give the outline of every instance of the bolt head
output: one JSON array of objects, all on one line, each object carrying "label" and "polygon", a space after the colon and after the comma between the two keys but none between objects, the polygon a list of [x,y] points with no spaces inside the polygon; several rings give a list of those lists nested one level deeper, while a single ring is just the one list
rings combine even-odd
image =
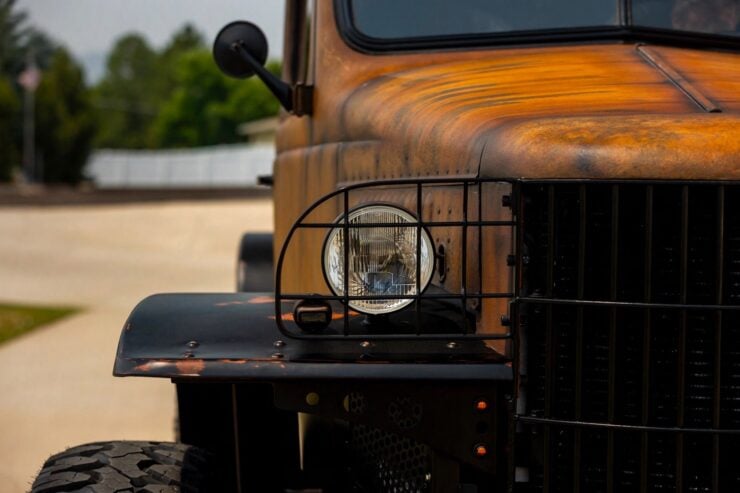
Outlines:
[{"label": "bolt head", "polygon": [[311,406],[315,406],[319,404],[320,400],[320,397],[318,393],[314,392],[311,392],[306,395],[306,403]]}]

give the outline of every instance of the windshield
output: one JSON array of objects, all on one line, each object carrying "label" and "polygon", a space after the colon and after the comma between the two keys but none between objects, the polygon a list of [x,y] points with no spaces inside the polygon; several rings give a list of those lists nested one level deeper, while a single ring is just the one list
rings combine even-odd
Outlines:
[{"label": "windshield", "polygon": [[632,16],[633,24],[637,26],[653,27],[710,34],[732,35],[736,36],[740,35],[739,27],[740,13],[740,0],[632,0]]},{"label": "windshield", "polygon": [[740,15],[740,0],[422,0],[348,0],[350,17],[355,29],[367,37],[386,40],[454,36],[500,34],[530,31],[631,26],[734,36],[738,36],[738,19]]}]

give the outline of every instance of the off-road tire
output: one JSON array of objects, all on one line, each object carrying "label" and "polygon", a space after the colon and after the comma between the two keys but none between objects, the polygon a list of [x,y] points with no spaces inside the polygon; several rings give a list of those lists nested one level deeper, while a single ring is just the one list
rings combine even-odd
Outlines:
[{"label": "off-road tire", "polygon": [[198,448],[176,443],[118,441],[87,444],[71,448],[48,459],[33,484],[31,493],[176,493],[199,493],[219,490],[210,474],[209,454]]},{"label": "off-road tire", "polygon": [[275,288],[274,277],[273,250],[273,235],[269,233],[245,233],[242,237],[239,247],[237,263],[236,284],[236,292],[273,292]]}]

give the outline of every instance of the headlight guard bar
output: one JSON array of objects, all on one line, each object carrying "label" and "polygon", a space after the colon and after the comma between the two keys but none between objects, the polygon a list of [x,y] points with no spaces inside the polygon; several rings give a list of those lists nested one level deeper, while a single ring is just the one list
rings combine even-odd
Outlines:
[{"label": "headlight guard bar", "polygon": [[[509,340],[513,338],[510,330],[503,333],[477,333],[469,328],[468,300],[514,299],[514,292],[483,291],[482,287],[478,292],[468,292],[468,263],[476,260],[480,266],[484,255],[480,244],[484,228],[511,228],[511,236],[515,238],[517,222],[514,213],[511,220],[483,220],[483,183],[509,184],[513,196],[516,192],[515,182],[502,180],[458,177],[383,180],[343,186],[317,200],[302,213],[289,230],[282,245],[276,264],[275,295],[275,320],[280,331],[285,337],[308,340],[448,340]],[[392,227],[416,228],[416,258],[421,259],[422,228],[459,228],[461,238],[460,259],[460,289],[458,293],[448,292],[422,292],[420,271],[422,263],[416,262],[416,294],[392,295],[388,294],[352,296],[349,289],[349,241],[344,241],[343,269],[344,295],[324,295],[283,292],[283,272],[287,253],[296,234],[301,230],[324,229],[328,232],[340,226],[344,231],[345,238],[349,237],[349,229]],[[415,192],[416,222],[403,224],[375,223],[350,224],[346,219],[355,207],[351,207],[353,194],[382,187],[404,187]],[[411,324],[415,330],[400,333],[353,333],[351,328],[353,312],[348,303],[354,300],[385,300],[389,299],[414,299],[413,303],[400,312],[414,312]],[[289,328],[285,321],[292,321],[292,311],[286,310],[289,301],[341,302],[341,331],[326,334],[308,333],[297,326]],[[459,206],[462,212],[461,220],[453,221],[424,220],[423,198],[426,187],[460,187],[462,194]],[[453,303],[459,306],[459,317],[463,330],[443,333],[430,333],[422,331],[422,302],[435,301]],[[309,217],[322,205],[335,198],[341,199],[341,218],[335,222],[321,222],[309,221]],[[468,258],[469,228],[477,228],[479,245],[477,259]],[[471,192],[477,188],[477,204],[471,202]],[[471,220],[470,205],[477,209],[476,218]],[[512,280],[516,278],[517,265],[509,265],[513,272]],[[512,206],[517,201],[510,197]],[[433,248],[435,263],[437,255]]]}]

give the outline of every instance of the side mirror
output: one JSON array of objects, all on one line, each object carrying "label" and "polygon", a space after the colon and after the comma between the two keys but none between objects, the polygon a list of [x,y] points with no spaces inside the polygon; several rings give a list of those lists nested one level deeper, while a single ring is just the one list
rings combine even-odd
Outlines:
[{"label": "side mirror", "polygon": [[257,75],[279,101],[286,110],[300,116],[311,112],[312,90],[311,86],[299,85],[293,87],[281,80],[265,69],[264,65],[268,55],[268,45],[266,37],[259,27],[252,23],[245,21],[235,21],[225,26],[216,37],[213,47],[213,54],[216,64],[223,73],[231,77],[243,79]]}]

